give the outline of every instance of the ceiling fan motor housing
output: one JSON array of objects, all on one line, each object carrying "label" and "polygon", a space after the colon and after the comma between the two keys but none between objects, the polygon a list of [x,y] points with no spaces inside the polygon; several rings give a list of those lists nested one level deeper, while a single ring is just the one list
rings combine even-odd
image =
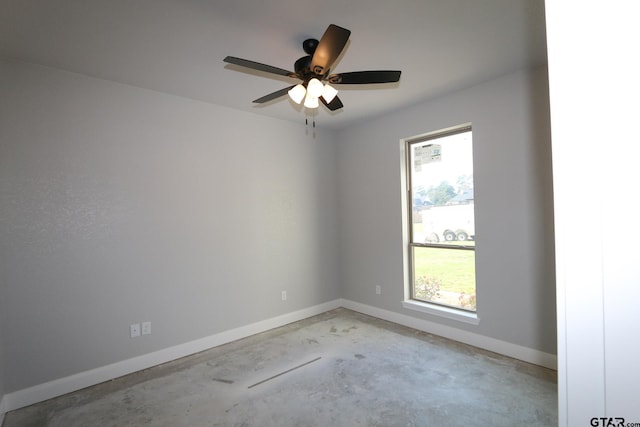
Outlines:
[{"label": "ceiling fan motor housing", "polygon": [[312,58],[311,54],[300,58],[295,62],[294,67],[295,73],[299,75],[302,80],[306,80],[306,76],[310,73],[310,69]]},{"label": "ceiling fan motor housing", "polygon": [[303,43],[303,49],[307,54],[312,56],[314,54],[319,42],[317,39],[311,39],[306,39]]}]

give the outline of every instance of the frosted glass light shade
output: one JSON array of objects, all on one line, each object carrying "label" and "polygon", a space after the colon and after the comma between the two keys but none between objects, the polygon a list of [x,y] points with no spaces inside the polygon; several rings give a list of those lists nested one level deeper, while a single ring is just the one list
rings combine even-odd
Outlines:
[{"label": "frosted glass light shade", "polygon": [[290,97],[296,104],[300,104],[305,96],[306,92],[306,90],[302,84],[298,84],[290,90],[289,89],[288,93]]},{"label": "frosted glass light shade", "polygon": [[334,99],[338,92],[338,90],[337,90],[328,84],[326,85],[325,85],[323,89],[322,96],[327,103],[329,103]]},{"label": "frosted glass light shade", "polygon": [[314,98],[317,98],[321,96],[323,92],[324,86],[318,79],[314,78],[308,82],[307,89],[307,91],[310,96]]},{"label": "frosted glass light shade", "polygon": [[311,96],[308,90],[307,89],[307,94],[305,98],[304,106],[307,108],[313,109],[314,108],[318,108],[319,104],[318,98],[316,97]]}]

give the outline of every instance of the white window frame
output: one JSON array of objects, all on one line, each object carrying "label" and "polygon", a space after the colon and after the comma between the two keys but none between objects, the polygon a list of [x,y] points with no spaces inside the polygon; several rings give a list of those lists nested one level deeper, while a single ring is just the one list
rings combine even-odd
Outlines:
[{"label": "white window frame", "polygon": [[[403,232],[404,252],[403,257],[404,273],[404,300],[400,302],[404,308],[473,325],[479,325],[480,321],[478,305],[476,307],[476,312],[413,299],[412,296],[413,292],[414,272],[412,257],[412,246],[417,245],[413,241],[411,176],[410,149],[411,144],[448,136],[472,130],[472,123],[466,123],[461,125],[451,127],[399,140],[400,144],[402,167],[402,178]],[[476,280],[476,295],[478,290]]]}]

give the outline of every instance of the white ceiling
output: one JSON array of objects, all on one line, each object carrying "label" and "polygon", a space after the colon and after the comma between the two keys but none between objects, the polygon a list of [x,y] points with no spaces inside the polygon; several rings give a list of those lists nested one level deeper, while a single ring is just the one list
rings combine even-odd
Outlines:
[{"label": "white ceiling", "polygon": [[395,69],[403,71],[399,84],[354,86],[338,85],[344,108],[333,114],[321,106],[317,113],[318,126],[336,129],[458,89],[476,84],[522,68],[546,63],[544,0],[320,0],[3,0],[0,4],[0,55],[13,58],[286,120],[303,122],[306,114],[285,97],[260,106],[250,101],[296,82],[285,77],[272,77],[223,63],[223,57],[230,55],[292,70],[294,61],[305,54],[301,43],[308,38],[320,38],[328,25],[333,23],[351,30],[351,38],[332,72],[342,72],[375,69]]}]

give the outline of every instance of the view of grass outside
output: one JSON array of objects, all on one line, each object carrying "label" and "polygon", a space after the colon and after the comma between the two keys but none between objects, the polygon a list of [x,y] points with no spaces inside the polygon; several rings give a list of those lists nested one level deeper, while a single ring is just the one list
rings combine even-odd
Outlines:
[{"label": "view of grass outside", "polygon": [[454,250],[445,248],[423,247],[414,247],[414,299],[470,310],[476,311],[475,260],[475,252],[471,250]]}]

